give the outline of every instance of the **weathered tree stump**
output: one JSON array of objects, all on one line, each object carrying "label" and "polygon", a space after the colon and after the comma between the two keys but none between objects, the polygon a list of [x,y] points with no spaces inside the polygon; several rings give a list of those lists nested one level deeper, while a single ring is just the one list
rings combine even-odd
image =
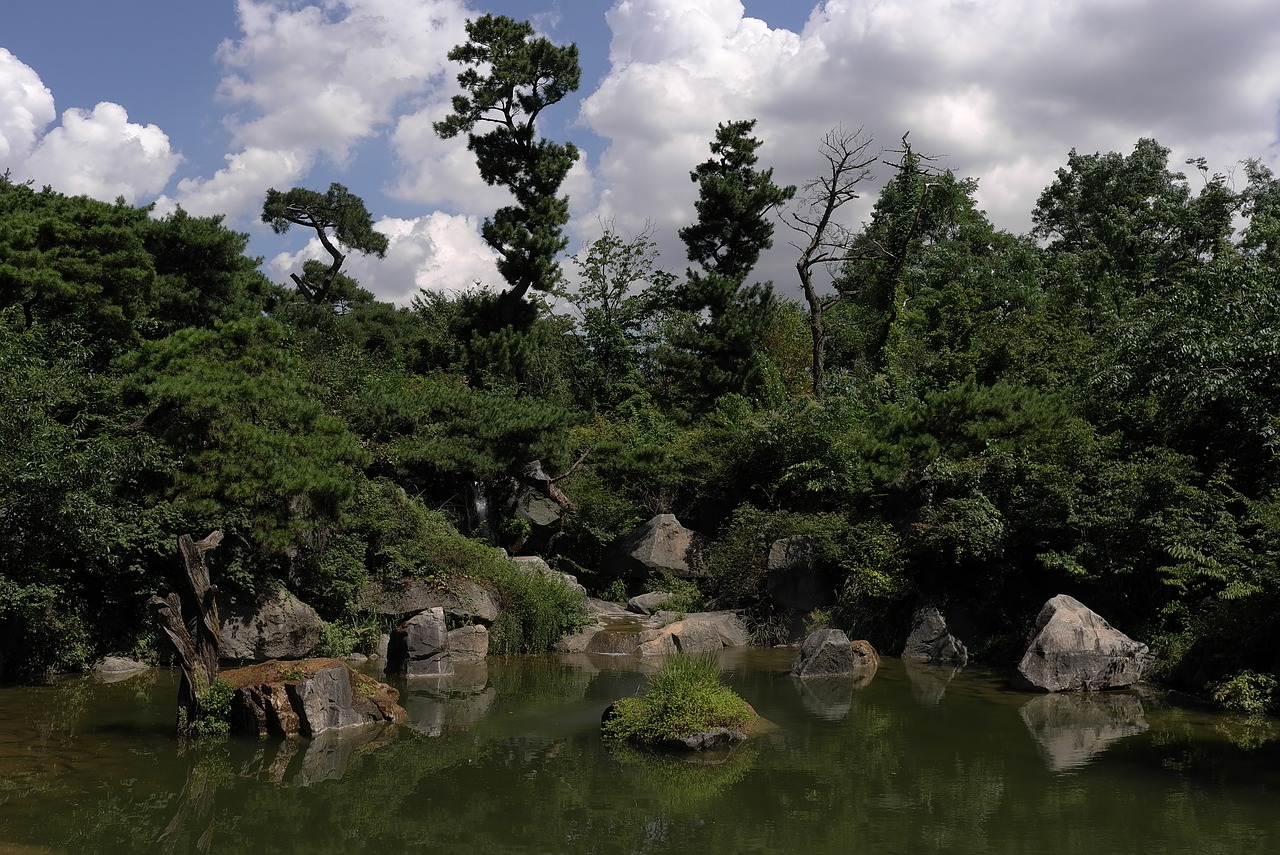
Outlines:
[{"label": "weathered tree stump", "polygon": [[177,729],[180,734],[187,734],[198,713],[199,697],[213,685],[218,673],[220,633],[220,623],[216,603],[216,587],[212,585],[204,554],[218,546],[223,538],[222,531],[214,531],[201,541],[195,542],[190,535],[180,535],[178,544],[184,567],[187,585],[179,592],[171,592],[166,597],[154,596],[149,600],[161,628],[172,642],[179,657],[182,675],[177,704]]}]

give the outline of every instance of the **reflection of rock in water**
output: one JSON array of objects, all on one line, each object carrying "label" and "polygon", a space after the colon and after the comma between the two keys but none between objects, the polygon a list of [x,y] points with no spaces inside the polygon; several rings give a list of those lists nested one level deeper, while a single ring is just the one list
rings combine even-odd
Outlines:
[{"label": "reflection of rock in water", "polygon": [[917,702],[926,707],[937,706],[958,669],[951,666],[940,666],[919,664],[903,658],[903,663],[912,688],[912,693]]},{"label": "reflection of rock in water", "polygon": [[1020,708],[1020,714],[1038,745],[1051,771],[1062,771],[1085,765],[1114,741],[1143,732],[1148,729],[1141,700],[1134,694],[1090,693],[1054,693],[1035,698]]},{"label": "reflection of rock in water", "polygon": [[476,723],[486,715],[496,698],[496,690],[489,685],[487,664],[483,661],[472,663],[461,663],[455,666],[455,674],[436,677],[416,678],[408,684],[400,700],[408,715],[408,726],[427,736],[440,736],[447,726],[466,726]]},{"label": "reflection of rock in water", "polygon": [[394,741],[397,731],[395,726],[374,724],[369,726],[324,732],[312,739],[285,739],[275,743],[264,743],[249,762],[242,769],[242,775],[281,784],[307,786],[327,780],[335,780],[343,777],[356,759],[384,747]]},{"label": "reflection of rock in water", "polygon": [[830,721],[838,721],[844,719],[850,712],[854,690],[868,685],[875,673],[874,668],[848,675],[823,677],[793,678],[805,709],[817,718]]}]

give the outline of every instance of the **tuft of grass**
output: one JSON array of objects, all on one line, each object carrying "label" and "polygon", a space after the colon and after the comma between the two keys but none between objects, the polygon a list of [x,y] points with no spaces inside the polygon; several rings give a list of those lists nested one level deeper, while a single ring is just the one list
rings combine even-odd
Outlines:
[{"label": "tuft of grass", "polygon": [[670,659],[648,679],[648,692],[644,695],[620,700],[613,707],[613,714],[602,724],[605,738],[652,745],[719,727],[740,729],[755,719],[755,713],[744,700],[723,683],[716,658],[709,654],[692,655],[678,654]]}]

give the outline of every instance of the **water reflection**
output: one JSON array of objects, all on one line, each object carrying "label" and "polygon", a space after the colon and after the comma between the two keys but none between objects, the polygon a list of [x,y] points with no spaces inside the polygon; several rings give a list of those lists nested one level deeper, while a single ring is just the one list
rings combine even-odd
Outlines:
[{"label": "water reflection", "polygon": [[389,724],[375,724],[362,727],[328,731],[308,740],[300,739],[271,740],[259,743],[256,751],[240,764],[238,775],[272,783],[306,787],[324,781],[342,779],[356,760],[387,747],[397,738],[398,728]]},{"label": "water reflection", "polygon": [[1094,692],[1049,693],[1035,698],[1021,707],[1019,713],[1040,750],[1045,761],[1051,771],[1060,772],[1084,766],[1112,743],[1148,730],[1143,703],[1137,695],[1125,693]]},{"label": "water reflection", "polygon": [[489,674],[487,661],[467,663],[456,663],[452,674],[447,675],[416,677],[403,681],[400,687],[400,703],[408,714],[408,727],[430,737],[438,737],[449,727],[464,727],[475,724],[489,713],[497,696],[497,690],[489,684]]},{"label": "water reflection", "polygon": [[920,664],[905,659],[901,660],[911,685],[912,695],[919,704],[926,707],[935,707],[939,705],[949,685],[959,669],[954,667]]}]

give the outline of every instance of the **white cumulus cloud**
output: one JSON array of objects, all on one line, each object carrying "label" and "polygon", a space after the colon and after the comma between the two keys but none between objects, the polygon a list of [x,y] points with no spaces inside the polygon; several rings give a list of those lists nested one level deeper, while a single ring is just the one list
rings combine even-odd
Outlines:
[{"label": "white cumulus cloud", "polygon": [[[401,305],[407,305],[420,290],[454,293],[472,288],[477,284],[499,286],[501,282],[495,266],[495,256],[479,237],[477,219],[436,212],[419,218],[382,218],[373,227],[388,238],[387,254],[383,259],[352,252],[347,257],[342,270],[381,299]],[[286,283],[290,273],[299,272],[306,259],[317,259],[329,263],[330,257],[315,237],[296,253],[280,253],[269,263],[275,279]]]},{"label": "white cumulus cloud", "polygon": [[0,169],[9,169],[16,180],[30,180],[70,195],[86,195],[107,201],[122,197],[134,204],[161,191],[182,159],[171,147],[168,136],[157,125],[132,123],[124,107],[105,101],[88,110],[73,108],[63,112],[60,124],[49,129],[56,116],[54,98],[36,72],[6,49],[0,47]]},{"label": "white cumulus cloud", "polygon": [[[241,36],[222,44],[218,56],[228,70],[219,93],[234,109],[227,122],[238,150],[228,156],[228,167],[209,179],[190,179],[178,187],[176,202],[195,213],[222,213],[235,216],[253,213],[271,183],[290,183],[305,177],[321,155],[338,168],[347,164],[359,142],[376,136],[392,124],[406,102],[427,97],[443,79],[449,48],[465,39],[466,8],[456,0],[331,0],[317,4],[300,4],[291,0],[237,0]],[[264,164],[275,164],[276,177],[265,182]]]}]

